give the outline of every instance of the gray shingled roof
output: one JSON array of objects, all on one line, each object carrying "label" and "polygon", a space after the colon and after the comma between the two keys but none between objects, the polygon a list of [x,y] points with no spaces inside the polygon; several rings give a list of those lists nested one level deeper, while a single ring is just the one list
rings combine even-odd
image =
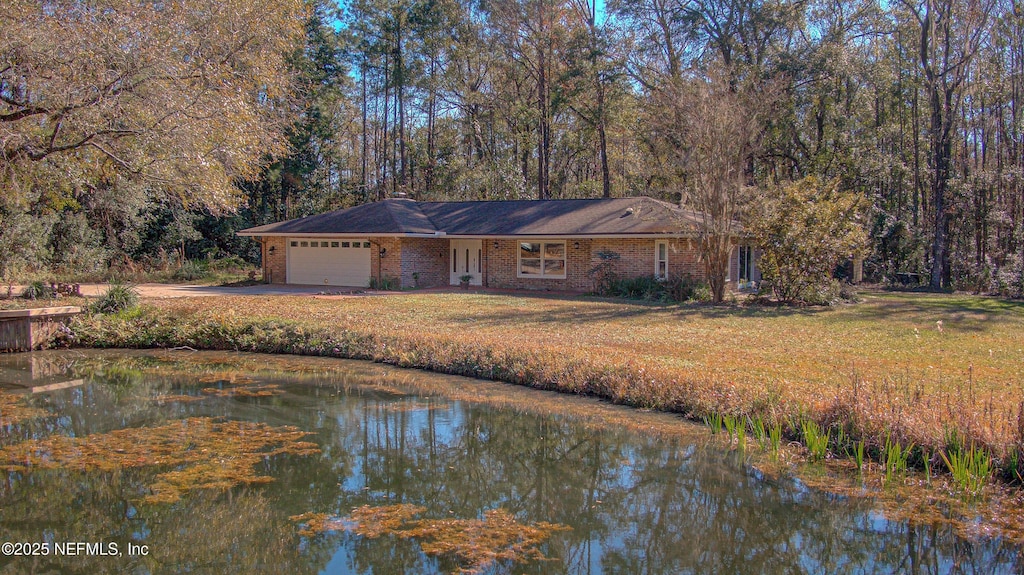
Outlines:
[{"label": "gray shingled roof", "polygon": [[635,235],[658,234],[688,235],[694,232],[699,216],[668,203],[645,197],[605,199],[535,200],[451,202],[417,202],[406,199],[390,199],[326,213],[242,230],[239,235],[358,234],[477,236],[528,236]]}]

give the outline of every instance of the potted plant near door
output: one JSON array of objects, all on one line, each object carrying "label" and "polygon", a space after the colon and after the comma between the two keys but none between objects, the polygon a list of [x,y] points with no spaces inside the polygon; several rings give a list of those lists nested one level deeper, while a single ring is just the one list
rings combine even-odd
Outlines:
[{"label": "potted plant near door", "polygon": [[473,276],[468,274],[460,276],[460,287],[464,290],[468,290],[471,281]]}]

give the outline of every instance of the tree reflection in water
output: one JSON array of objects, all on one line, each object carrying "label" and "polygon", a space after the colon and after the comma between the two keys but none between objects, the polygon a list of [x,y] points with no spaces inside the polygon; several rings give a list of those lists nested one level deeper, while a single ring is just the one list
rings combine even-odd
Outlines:
[{"label": "tree reflection in water", "polygon": [[[360,506],[418,505],[427,519],[476,519],[493,509],[505,509],[523,524],[546,522],[571,526],[571,530],[555,532],[540,551],[553,560],[500,564],[493,572],[527,573],[620,574],[811,572],[1019,572],[1019,548],[997,540],[966,541],[955,536],[952,528],[884,520],[870,499],[845,499],[809,490],[794,480],[767,480],[750,472],[735,455],[689,435],[663,437],[583,418],[573,398],[544,396],[510,387],[502,406],[411,393],[399,384],[405,376],[369,364],[230,354],[196,354],[171,362],[165,354],[78,353],[69,374],[87,380],[83,386],[31,397],[27,404],[50,413],[0,429],[0,447],[59,434],[81,437],[127,427],[153,427],[192,417],[215,417],[297,427],[310,433],[321,454],[276,456],[259,462],[257,472],[274,478],[269,484],[190,492],[172,504],[145,504],[146,486],[160,470],[148,468],[99,473],[59,469],[11,471],[0,485],[0,524],[8,541],[115,541],[149,545],[149,557],[8,557],[0,559],[0,573],[59,572],[118,573],[152,572],[411,573],[452,572],[461,567],[452,557],[428,557],[413,540],[396,537],[367,538],[341,531],[306,537],[289,517],[311,512],[342,518]],[[273,395],[201,392],[211,385],[229,386],[249,384],[281,390]],[[417,381],[443,377],[415,372]],[[196,400],[162,401],[175,396],[200,397]]]}]

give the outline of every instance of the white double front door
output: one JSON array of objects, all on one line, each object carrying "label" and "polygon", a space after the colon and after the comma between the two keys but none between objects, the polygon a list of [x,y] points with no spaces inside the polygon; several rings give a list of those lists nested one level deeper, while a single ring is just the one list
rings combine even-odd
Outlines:
[{"label": "white double front door", "polygon": [[482,240],[450,240],[450,285],[459,285],[463,276],[470,276],[470,285],[482,285]]}]

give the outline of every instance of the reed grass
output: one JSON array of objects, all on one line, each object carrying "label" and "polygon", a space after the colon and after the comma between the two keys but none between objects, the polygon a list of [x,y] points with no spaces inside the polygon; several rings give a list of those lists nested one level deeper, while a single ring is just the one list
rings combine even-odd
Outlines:
[{"label": "reed grass", "polygon": [[989,454],[983,449],[977,448],[972,445],[968,450],[958,449],[948,452],[940,452],[940,456],[951,474],[956,485],[961,491],[970,496],[974,496],[980,493],[988,481],[993,472],[993,463]]},{"label": "reed grass", "polygon": [[705,425],[709,427],[712,434],[717,434],[721,432],[723,425],[723,417],[721,413],[713,413],[709,415],[706,415],[702,418]]},{"label": "reed grass", "polygon": [[855,461],[858,471],[862,473],[865,459],[865,442],[861,440],[854,443],[853,453]]},{"label": "reed grass", "polygon": [[722,419],[726,430],[730,440],[736,435],[740,422],[738,418],[732,415],[724,415]]},{"label": "reed grass", "polygon": [[831,430],[823,431],[819,425],[815,422],[810,420],[805,420],[801,427],[804,443],[809,452],[811,460],[816,460],[825,459],[827,456],[830,439]]},{"label": "reed grass", "polygon": [[769,432],[770,452],[773,458],[777,456],[781,447],[782,431],[782,426],[779,424],[775,424],[770,427]]},{"label": "reed grass", "polygon": [[769,450],[768,433],[763,418],[759,416],[757,416],[752,419],[748,418],[748,423],[752,433],[760,449],[765,451]]},{"label": "reed grass", "polygon": [[900,442],[889,437],[887,437],[882,453],[882,460],[881,462],[884,466],[884,483],[888,485],[895,479],[902,479],[905,475],[908,469],[908,459],[915,445],[911,444],[904,448],[901,446]]}]

